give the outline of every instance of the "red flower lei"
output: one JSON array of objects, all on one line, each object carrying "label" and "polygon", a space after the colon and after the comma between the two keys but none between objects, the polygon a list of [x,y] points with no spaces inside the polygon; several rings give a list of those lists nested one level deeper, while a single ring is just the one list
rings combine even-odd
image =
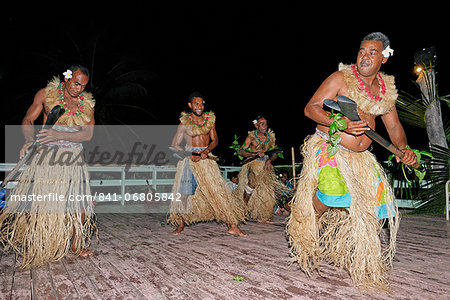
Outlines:
[{"label": "red flower lei", "polygon": [[[380,96],[376,96],[371,93],[368,88],[365,84],[364,82],[359,76],[356,65],[352,65],[351,67],[354,75],[359,84],[358,89],[362,91],[365,91],[366,95],[377,102],[382,101],[382,97]],[[384,83],[384,81],[379,73],[377,73],[380,86],[380,94],[384,96],[386,92],[386,87]]]},{"label": "red flower lei", "polygon": [[84,98],[82,94],[79,94],[78,97],[78,108],[77,112],[72,112],[68,109],[66,104],[64,100],[63,90],[62,89],[65,83],[61,82],[58,87],[57,89],[59,98],[59,104],[65,111],[68,115],[77,116],[78,116],[84,113]]},{"label": "red flower lei", "polygon": [[191,124],[198,127],[199,128],[204,127],[207,123],[209,119],[209,112],[208,112],[204,114],[205,116],[205,118],[203,124],[199,124],[193,121],[193,120],[189,114],[187,117],[187,121],[188,119],[189,124]]}]

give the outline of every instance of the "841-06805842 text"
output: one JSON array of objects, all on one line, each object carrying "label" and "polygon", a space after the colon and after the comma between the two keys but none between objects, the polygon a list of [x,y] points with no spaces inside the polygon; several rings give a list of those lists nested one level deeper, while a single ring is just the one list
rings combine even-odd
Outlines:
[{"label": "841-06805842 text", "polygon": [[118,193],[96,193],[92,196],[100,201],[123,201],[121,200],[130,201],[152,201],[156,202],[177,201],[181,201],[181,193],[125,193],[122,197],[122,194]]}]

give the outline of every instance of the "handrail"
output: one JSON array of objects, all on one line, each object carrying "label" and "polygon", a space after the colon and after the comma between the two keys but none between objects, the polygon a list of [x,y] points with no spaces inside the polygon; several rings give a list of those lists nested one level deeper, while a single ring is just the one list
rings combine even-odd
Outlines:
[{"label": "handrail", "polygon": [[445,187],[446,197],[446,220],[449,221],[449,209],[450,193],[449,189],[450,181],[449,179],[446,183]]},{"label": "handrail", "polygon": [[[91,187],[120,187],[121,204],[124,205],[125,201],[126,187],[135,186],[151,186],[152,189],[156,191],[158,186],[172,186],[175,178],[158,178],[158,174],[163,173],[174,173],[175,176],[176,166],[163,166],[147,165],[135,166],[93,165],[88,165],[88,170],[90,173],[99,172],[105,173],[118,172],[120,173],[120,178],[114,179],[96,179],[91,175],[90,184]],[[416,200],[396,199],[399,207],[404,208],[416,208],[424,203],[424,201]],[[227,180],[229,172],[238,171],[243,167],[241,166],[219,166],[223,177]],[[151,173],[151,178],[141,179],[129,179],[126,175],[130,173],[144,173],[146,172]],[[0,172],[6,172],[12,170],[16,164],[12,163],[0,163]],[[446,209],[447,219],[448,221],[449,205],[449,196],[448,185],[449,181],[446,186],[447,204]],[[11,189],[18,183],[16,181],[9,182],[5,188]],[[274,168],[292,168],[292,165],[275,165]],[[394,189],[399,186],[399,182],[394,179],[393,186]],[[296,168],[302,165],[297,163]]]},{"label": "handrail", "polygon": [[[88,172],[91,173],[98,172],[105,173],[109,173],[113,172],[120,173],[120,178],[114,179],[95,179],[95,176],[91,176],[89,182],[91,187],[120,187],[120,195],[118,195],[121,204],[124,206],[126,197],[126,187],[131,186],[151,186],[152,189],[156,191],[158,186],[169,186],[173,185],[176,170],[176,166],[166,166],[146,165],[136,166],[114,165],[88,165]],[[219,166],[223,177],[227,180],[229,172],[238,171],[243,167],[240,166]],[[151,173],[151,178],[139,179],[129,179],[126,175],[132,173]],[[0,163],[0,172],[7,172],[12,170],[16,164],[12,163]],[[173,173],[173,177],[169,178],[158,178],[159,173]],[[10,189],[14,188],[17,183],[16,181],[10,181],[5,188]],[[275,168],[288,167],[293,167],[290,165],[276,165]],[[100,202],[97,196],[94,200]],[[296,164],[296,166],[300,166],[300,164]],[[19,170],[22,171],[24,167]]]}]

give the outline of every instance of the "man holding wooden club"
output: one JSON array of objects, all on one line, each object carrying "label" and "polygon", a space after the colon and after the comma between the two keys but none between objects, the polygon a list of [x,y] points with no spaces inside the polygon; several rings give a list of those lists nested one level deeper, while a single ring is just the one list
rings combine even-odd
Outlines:
[{"label": "man holding wooden club", "polygon": [[[411,166],[417,161],[414,152],[406,149],[407,145],[406,136],[398,117],[395,105],[397,93],[393,77],[379,72],[380,68],[393,53],[389,40],[384,34],[377,32],[368,35],[362,40],[355,65],[340,64],[338,71],[330,75],[321,85],[306,105],[304,114],[317,123],[316,133],[308,137],[302,147],[304,159],[302,172],[292,204],[292,212],[287,225],[293,259],[308,275],[313,269],[318,269],[321,261],[325,260],[340,268],[347,268],[355,285],[389,290],[389,286],[385,272],[391,268],[395,250],[396,236],[399,224],[399,216],[392,190],[382,168],[373,154],[367,151],[373,141],[364,133],[370,128],[375,131],[375,117],[380,116],[394,145],[403,150],[404,155],[401,161]],[[324,100],[328,98],[336,100],[339,95],[346,96],[356,102],[361,121],[351,121],[345,117],[325,111]],[[389,242],[382,248],[380,237],[384,220],[388,220],[389,234]]]},{"label": "man holding wooden club", "polygon": [[273,169],[272,162],[276,160],[279,154],[275,153],[269,154],[272,149],[276,146],[276,139],[275,134],[268,126],[267,119],[260,114],[253,122],[255,129],[248,132],[248,134],[238,154],[247,159],[243,162],[253,159],[251,161],[244,164],[239,174],[239,184],[237,188],[234,192],[237,196],[243,198],[247,206],[248,213],[251,219],[256,220],[261,223],[273,224],[272,218],[277,199],[280,198],[287,189],[278,179],[275,174]]},{"label": "man holding wooden club", "polygon": [[[86,164],[82,153],[83,149],[82,142],[89,141],[93,135],[95,101],[90,93],[84,92],[89,79],[89,70],[82,66],[74,64],[64,74],[64,82],[55,76],[45,88],[38,91],[22,122],[22,130],[26,141],[20,152],[20,157],[27,160],[24,170],[18,179],[18,184],[9,196],[6,207],[0,218],[0,241],[4,246],[6,251],[13,250],[23,257],[22,267],[40,266],[52,261],[56,261],[71,253],[84,257],[91,255],[93,250],[87,249],[94,226],[92,222],[93,212],[92,197],[90,193],[89,178]],[[52,128],[44,128],[35,135],[33,123],[43,113],[43,121],[46,125],[56,107],[65,112],[52,123]],[[29,150],[31,155],[26,155]]]}]

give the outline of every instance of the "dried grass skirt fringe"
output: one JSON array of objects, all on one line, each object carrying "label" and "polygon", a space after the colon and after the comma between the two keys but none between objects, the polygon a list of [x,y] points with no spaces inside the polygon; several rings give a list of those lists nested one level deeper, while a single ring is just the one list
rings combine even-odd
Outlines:
[{"label": "dried grass skirt fringe", "polygon": [[191,169],[197,183],[197,187],[194,194],[189,196],[186,203],[172,201],[169,214],[167,221],[171,224],[179,225],[181,221],[181,216],[186,224],[209,221],[228,222],[237,225],[242,221],[245,221],[245,209],[242,200],[232,195],[231,191],[228,187],[224,178],[223,178],[216,162],[207,158],[194,163],[190,158],[186,158],[178,162],[174,185],[172,190],[174,194],[178,193],[181,179],[185,165],[190,164]]},{"label": "dried grass skirt fringe", "polygon": [[[287,224],[292,260],[309,276],[314,269],[319,270],[319,264],[324,260],[340,268],[347,268],[355,286],[378,288],[389,291],[389,286],[385,272],[391,269],[396,246],[396,236],[399,224],[399,216],[392,190],[384,172],[374,155],[367,151],[350,153],[340,149],[335,156],[338,168],[348,187],[351,197],[351,204],[348,209],[336,208],[329,210],[321,216],[320,220],[316,221],[312,200],[317,188],[318,180],[317,176],[318,166],[316,155],[322,141],[319,137],[314,135],[306,139],[301,151],[304,157],[303,167],[294,197],[291,203],[292,211]],[[382,225],[375,215],[374,205],[377,187],[374,180],[379,173],[385,187],[385,199],[395,213],[386,219],[389,227],[389,240],[387,245],[382,246],[379,236],[383,234]]]},{"label": "dried grass skirt fringe", "polygon": [[268,171],[264,170],[265,161],[261,161],[255,160],[243,166],[239,174],[239,182],[238,186],[234,192],[235,195],[243,198],[245,188],[250,181],[252,181],[255,187],[248,201],[247,209],[251,219],[268,220],[272,217],[274,207],[277,202],[277,197],[282,197],[288,190],[285,185],[280,182],[273,171],[273,170]]},{"label": "dried grass skirt fringe", "polygon": [[[89,177],[81,149],[64,148],[59,150],[54,149],[50,152],[40,151],[32,156],[18,180],[18,184],[7,200],[7,205],[0,217],[0,241],[3,246],[3,251],[8,252],[12,250],[24,258],[20,267],[40,266],[48,262],[56,261],[64,257],[71,250],[72,238],[76,238],[75,255],[79,253],[90,245],[92,233],[94,229],[92,200],[90,196]],[[59,195],[64,195],[64,201],[54,201],[58,199]],[[86,214],[82,221],[82,213]]]}]

